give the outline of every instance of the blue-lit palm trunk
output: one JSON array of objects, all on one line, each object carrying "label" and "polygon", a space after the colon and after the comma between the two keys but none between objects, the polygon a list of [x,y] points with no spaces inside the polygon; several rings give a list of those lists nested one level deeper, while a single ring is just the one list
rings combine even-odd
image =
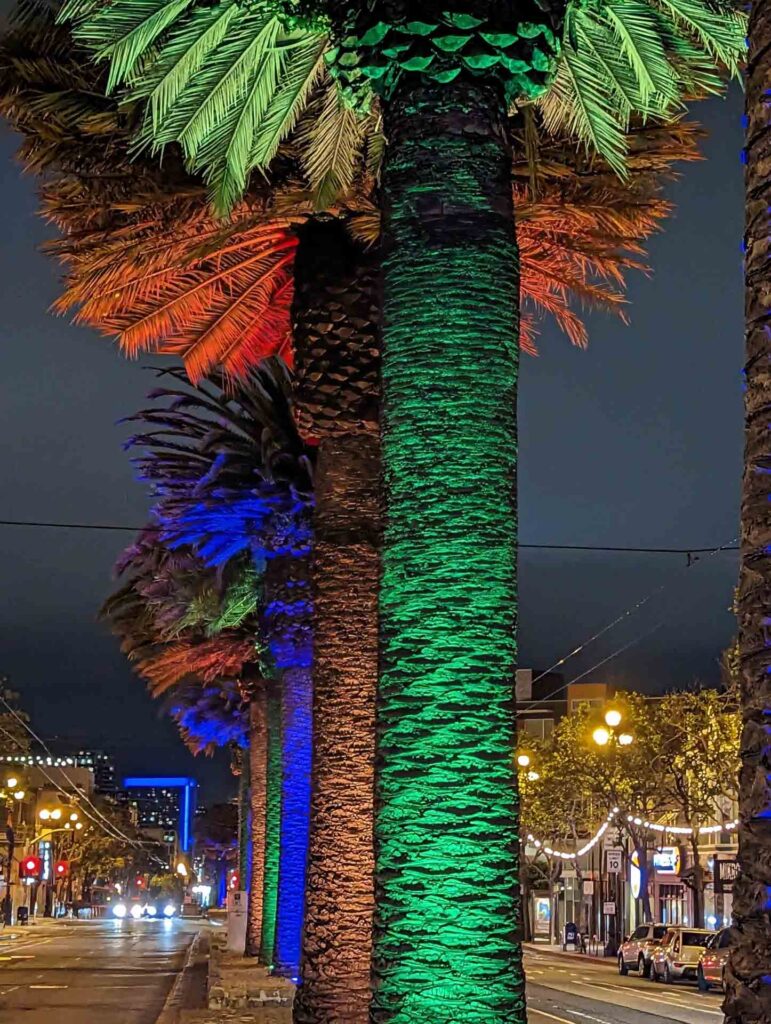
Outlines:
[{"label": "blue-lit palm trunk", "polygon": [[272,656],[281,688],[280,832],[275,940],[272,957],[275,973],[293,978],[298,976],[305,901],[305,887],[310,807],[312,719],[312,685],[311,678],[312,642],[309,555],[283,556],[271,562],[266,579],[270,591],[265,613]]},{"label": "blue-lit palm trunk", "polygon": [[382,183],[384,218],[383,321],[383,454],[386,512],[380,605],[382,657],[378,704],[378,775],[376,791],[376,909],[372,1021],[392,1024],[511,1024],[525,1020],[524,983],[519,961],[517,796],[513,764],[517,522],[515,505],[518,264],[513,217],[506,107],[501,89],[480,79],[442,84],[407,77],[385,105],[388,148]]}]

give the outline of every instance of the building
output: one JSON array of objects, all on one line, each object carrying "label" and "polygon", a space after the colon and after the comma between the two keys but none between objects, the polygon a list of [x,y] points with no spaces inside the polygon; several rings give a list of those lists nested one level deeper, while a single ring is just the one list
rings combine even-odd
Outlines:
[{"label": "building", "polygon": [[518,730],[536,739],[544,739],[551,735],[557,722],[566,715],[574,712],[582,706],[588,706],[600,709],[615,696],[615,688],[606,683],[584,682],[565,684],[560,673],[540,673],[530,669],[518,669],[516,673],[516,698]]},{"label": "building", "polygon": [[137,826],[152,838],[169,843],[174,842],[179,852],[189,852],[192,846],[193,826],[196,805],[197,783],[193,778],[173,776],[130,776],[123,780],[124,800],[135,809]]},{"label": "building", "polygon": [[53,767],[66,773],[73,768],[81,768],[89,770],[93,777],[91,791],[105,795],[114,795],[117,789],[117,774],[113,758],[103,751],[82,749],[67,751],[58,750],[42,752],[34,750],[20,754],[0,753],[0,766],[4,764],[12,764],[38,767],[42,771],[50,771]]}]

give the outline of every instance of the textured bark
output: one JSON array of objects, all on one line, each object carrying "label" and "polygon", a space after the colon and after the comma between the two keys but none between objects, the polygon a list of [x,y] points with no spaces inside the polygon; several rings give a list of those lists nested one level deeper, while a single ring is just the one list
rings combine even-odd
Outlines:
[{"label": "textured bark", "polygon": [[262,939],[266,828],[267,747],[268,743],[267,708],[266,688],[258,686],[250,702],[249,759],[250,790],[251,846],[246,945],[245,956],[259,957]]},{"label": "textured bark", "polygon": [[248,890],[250,870],[249,854],[250,850],[250,797],[249,774],[249,760],[248,751],[241,753],[238,795],[239,805],[239,826],[238,887],[242,890]]},{"label": "textured bark", "polygon": [[310,665],[286,670],[282,675],[281,698],[282,780],[280,862],[274,972],[282,976],[296,978],[299,973],[300,954],[304,913],[309,830],[312,724],[312,687]]},{"label": "textured bark", "polygon": [[769,245],[771,198],[771,105],[771,1],[759,0],[751,5],[746,99],[747,119],[746,152],[745,293],[745,455],[741,502],[741,557],[737,605],[739,636],[739,662],[743,724],[739,789],[739,852],[740,876],[734,885],[733,908],[736,943],[726,973],[727,994],[723,1005],[727,1024],[771,1024],[771,499],[771,270]]},{"label": "textured bark", "polygon": [[259,959],[267,965],[273,966],[276,930],[279,877],[281,807],[281,716],[278,686],[273,682],[267,689],[267,740],[264,879],[263,890],[263,914]]},{"label": "textured bark", "polygon": [[377,530],[379,522],[379,466],[377,437],[362,435],[328,439],[321,443],[317,464],[314,566],[314,722],[313,777],[305,932],[303,940],[302,985],[295,999],[294,1020],[300,1024],[364,1024],[368,1018],[374,889],[374,859],[372,835],[377,664],[377,598],[379,567]]},{"label": "textured bark", "polygon": [[313,776],[310,840],[300,986],[294,1004],[295,1024],[365,1024],[368,1018],[374,889],[373,816],[375,697],[377,674],[377,601],[380,539],[379,448],[377,433],[379,335],[376,323],[376,259],[353,245],[338,222],[314,221],[301,234],[295,269],[294,335],[299,422],[306,435],[319,442],[315,481],[314,548],[312,571],[314,613],[313,712]]},{"label": "textured bark", "polygon": [[388,148],[382,179],[384,215],[383,346],[383,460],[386,506],[381,594],[381,671],[378,699],[378,775],[376,795],[377,896],[372,1021],[392,1024],[515,1024],[525,1020],[524,980],[519,961],[517,800],[512,752],[515,746],[513,680],[516,661],[516,394],[518,343],[518,280],[506,108],[501,90],[480,80],[438,85],[409,81],[385,107]]}]

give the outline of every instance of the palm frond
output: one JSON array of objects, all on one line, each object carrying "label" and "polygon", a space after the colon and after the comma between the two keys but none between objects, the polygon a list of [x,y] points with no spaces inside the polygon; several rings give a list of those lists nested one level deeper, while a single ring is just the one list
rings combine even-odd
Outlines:
[{"label": "palm frond", "polygon": [[364,126],[357,114],[345,103],[337,88],[331,83],[308,111],[298,129],[296,141],[303,167],[313,191],[317,208],[322,209],[328,208],[337,196],[349,189],[353,181],[364,140]]}]

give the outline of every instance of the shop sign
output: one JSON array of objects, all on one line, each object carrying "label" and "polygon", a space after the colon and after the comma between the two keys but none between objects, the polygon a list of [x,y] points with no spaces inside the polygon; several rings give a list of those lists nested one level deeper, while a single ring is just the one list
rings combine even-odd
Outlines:
[{"label": "shop sign", "polygon": [[733,891],[733,884],[737,877],[739,869],[737,860],[735,858],[729,859],[721,859],[715,858],[713,867],[714,875],[714,889],[715,893],[729,893]]},{"label": "shop sign", "polygon": [[662,847],[654,852],[653,857],[653,865],[656,871],[660,873],[673,874],[679,874],[681,863],[681,856],[679,848],[675,847]]}]

